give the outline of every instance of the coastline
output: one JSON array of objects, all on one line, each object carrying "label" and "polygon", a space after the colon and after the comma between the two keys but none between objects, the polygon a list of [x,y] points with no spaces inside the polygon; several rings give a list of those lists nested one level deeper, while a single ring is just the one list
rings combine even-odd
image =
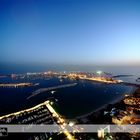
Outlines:
[{"label": "coastline", "polygon": [[[113,100],[106,104],[101,106],[96,109],[95,110],[83,115],[77,116],[76,119],[80,119],[88,116],[92,114],[102,110],[106,108],[109,104],[113,104],[112,105],[117,103],[121,101],[123,98],[124,100],[124,94],[120,96],[114,100]],[[132,89],[129,94],[132,95],[135,91],[135,90],[138,88],[133,86]]]}]

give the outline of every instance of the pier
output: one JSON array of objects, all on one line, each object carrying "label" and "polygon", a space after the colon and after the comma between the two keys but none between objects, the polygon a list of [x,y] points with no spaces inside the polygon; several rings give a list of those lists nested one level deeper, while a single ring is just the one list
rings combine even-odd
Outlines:
[{"label": "pier", "polygon": [[70,87],[78,85],[76,84],[78,83],[73,83],[71,84],[67,84],[55,86],[46,88],[42,88],[37,90],[33,92],[32,93],[27,99],[29,99],[39,94],[44,92],[58,89]]},{"label": "pier", "polygon": [[0,84],[0,87],[8,88],[9,86],[9,88],[14,87],[15,88],[19,87],[32,86],[34,84],[30,83],[11,83],[7,84]]},{"label": "pier", "polygon": [[[66,128],[66,120],[59,115],[50,104],[51,102],[48,100],[35,106],[31,108],[23,110],[13,113],[6,115],[0,117],[0,120],[4,119],[7,120],[12,120],[14,118],[18,118],[21,114],[22,118],[23,116],[25,117],[26,118],[22,120],[22,122],[26,121],[24,120],[29,120],[33,121],[31,122],[37,121],[35,122],[40,122],[39,125],[41,122],[42,121],[46,119],[46,118],[52,121],[53,121],[52,124],[56,123],[58,124],[60,128],[63,132],[67,139],[68,140],[75,140],[74,136],[70,133],[68,131]],[[39,112],[37,113],[41,112],[42,114],[41,113],[40,118],[39,115],[37,115],[31,113],[34,112],[36,111],[38,112],[35,113]],[[24,115],[25,114],[30,114],[30,115],[32,114],[32,118],[31,118],[29,119],[26,115],[26,117]],[[55,117],[57,119],[56,122],[54,121],[53,117]],[[42,110],[42,111],[40,110],[39,109],[41,109],[41,106],[44,110],[44,111]],[[47,113],[46,115],[48,116],[44,116],[44,113]],[[47,120],[48,124],[50,123]],[[26,123],[22,123],[25,125]],[[73,126],[72,129],[74,130]],[[39,110],[40,111],[38,111],[36,110]],[[46,111],[47,108],[47,112]],[[37,118],[38,116],[39,118]],[[34,119],[32,120],[31,119]]]}]

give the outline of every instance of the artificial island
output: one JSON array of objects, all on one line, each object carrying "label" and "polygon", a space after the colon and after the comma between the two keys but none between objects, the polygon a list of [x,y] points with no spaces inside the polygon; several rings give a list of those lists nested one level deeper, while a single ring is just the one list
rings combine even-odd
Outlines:
[{"label": "artificial island", "polygon": [[[1,78],[10,78],[21,81],[31,81],[33,82],[11,83],[0,83],[0,88],[24,88],[30,87],[35,88],[25,100],[31,100],[36,98],[41,95],[46,93],[57,94],[57,90],[64,89],[64,90],[78,86],[78,81],[86,81],[101,84],[105,86],[109,85],[113,85],[130,86],[134,88],[132,94],[125,94],[119,101],[103,105],[102,107],[77,117],[70,119],[58,112],[56,108],[57,100],[56,98],[52,96],[48,98],[43,102],[30,108],[21,110],[14,113],[10,113],[6,115],[2,115],[0,118],[0,124],[28,124],[37,125],[41,124],[46,125],[51,125],[58,124],[60,131],[59,133],[45,133],[43,130],[43,134],[33,134],[28,138],[32,139],[35,137],[41,139],[65,139],[71,140],[82,139],[89,139],[93,138],[98,139],[107,139],[105,138],[112,139],[114,138],[119,140],[122,136],[116,133],[105,133],[104,128],[101,130],[99,130],[97,134],[95,133],[91,134],[85,133],[84,135],[84,130],[85,128],[81,126],[77,127],[76,125],[93,124],[114,124],[118,125],[123,124],[131,124],[131,125],[140,123],[140,118],[137,116],[140,114],[139,103],[140,89],[140,85],[136,83],[125,82],[115,78],[121,76],[113,76],[112,74],[99,71],[95,73],[83,72],[55,72],[49,71],[45,72],[33,73],[20,74],[2,75]],[[41,83],[36,83],[37,79],[43,79],[47,80],[52,78],[56,78],[60,80],[60,85],[40,87]],[[135,133],[128,133],[124,135],[127,138],[139,138],[139,134]],[[64,83],[62,82],[68,79],[72,82],[70,83]],[[67,128],[68,125],[71,129],[70,132]]]}]

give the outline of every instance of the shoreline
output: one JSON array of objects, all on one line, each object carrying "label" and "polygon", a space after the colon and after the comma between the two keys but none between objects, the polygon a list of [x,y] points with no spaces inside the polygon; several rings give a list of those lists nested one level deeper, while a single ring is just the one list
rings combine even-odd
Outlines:
[{"label": "shoreline", "polygon": [[[113,100],[108,103],[101,106],[96,109],[95,110],[83,115],[77,116],[76,119],[80,119],[88,116],[92,114],[102,110],[106,108],[109,104],[113,104],[112,105],[117,103],[121,101],[123,98],[124,100],[124,95],[126,94],[124,94],[122,95],[114,100]],[[132,95],[137,88],[133,86],[132,89],[129,94]]]}]

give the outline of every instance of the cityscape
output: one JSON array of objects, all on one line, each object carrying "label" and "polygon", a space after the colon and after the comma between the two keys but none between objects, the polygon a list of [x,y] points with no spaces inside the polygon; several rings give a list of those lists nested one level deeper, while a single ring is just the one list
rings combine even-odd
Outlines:
[{"label": "cityscape", "polygon": [[0,140],[140,140],[140,52],[140,0],[45,0],[0,0],[0,79]]},{"label": "cityscape", "polygon": [[[68,139],[72,140],[73,139],[90,139],[94,138],[95,139],[122,139],[123,136],[126,139],[139,139],[140,136],[139,133],[126,133],[122,135],[115,133],[107,133],[103,130],[100,132],[91,134],[87,133],[84,134],[84,128],[80,126],[81,127],[76,127],[76,125],[93,124],[105,124],[124,125],[128,124],[135,125],[140,123],[139,112],[140,111],[139,104],[140,84],[136,83],[130,83],[122,81],[117,79],[123,77],[128,77],[131,75],[112,75],[112,74],[100,71],[97,71],[93,73],[87,72],[58,72],[48,71],[46,72],[18,74],[2,75],[0,77],[2,79],[12,79],[12,83],[4,83],[0,84],[1,89],[7,90],[8,89],[19,89],[19,88],[23,90],[29,88],[33,88],[33,92],[31,92],[30,96],[26,97],[26,100],[30,100],[33,98],[37,98],[42,94],[50,94],[47,100],[32,107],[15,112],[0,116],[0,124],[21,124],[36,125],[40,124],[49,125],[59,125],[61,131],[57,133],[52,132],[48,133],[34,134],[22,136],[25,139]],[[98,84],[107,86],[120,85],[127,86],[132,88],[130,93],[124,93],[121,98],[111,103],[106,104],[90,112],[88,112],[76,117],[69,118],[63,115],[57,111],[57,106],[59,106],[58,99],[53,95],[58,94],[58,90],[65,89],[73,88],[81,84],[81,81],[84,82],[89,82],[98,86]],[[40,79],[44,81],[50,81],[54,79],[58,80],[60,84],[56,86],[52,86],[45,88],[40,88],[42,82],[38,83],[34,82]],[[34,81],[32,82],[26,82],[18,83],[15,81],[26,81]],[[67,130],[67,125],[71,127],[72,131]],[[83,88],[86,86],[82,82]],[[69,80],[69,84],[67,83]]]}]

